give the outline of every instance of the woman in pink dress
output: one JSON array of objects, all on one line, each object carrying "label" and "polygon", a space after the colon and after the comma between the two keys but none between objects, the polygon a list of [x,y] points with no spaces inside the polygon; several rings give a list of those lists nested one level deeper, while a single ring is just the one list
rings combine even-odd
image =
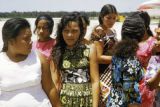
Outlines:
[{"label": "woman in pink dress", "polygon": [[150,28],[150,17],[148,13],[143,11],[139,12],[138,11],[139,16],[143,19],[145,26],[146,32],[144,36],[142,41],[139,44],[139,48],[137,52],[137,56],[141,64],[145,70],[145,75],[143,79],[140,83],[140,90],[142,97],[142,105],[140,106],[145,107],[153,107],[153,104],[155,96],[155,92],[148,89],[146,86],[144,80],[145,82],[148,78],[147,76],[146,78],[146,73],[150,72],[151,71],[147,70],[147,69],[149,62],[149,61],[154,52],[156,48],[155,43],[157,42],[157,38],[153,36],[153,34]]},{"label": "woman in pink dress", "polygon": [[50,57],[51,51],[54,46],[56,42],[55,39],[51,38],[51,35],[53,30],[54,22],[51,16],[50,16],[46,14],[41,14],[43,15],[39,15],[36,20],[35,23],[35,28],[34,33],[36,33],[38,37],[38,40],[33,43],[33,47],[35,48],[44,55],[48,58]]}]

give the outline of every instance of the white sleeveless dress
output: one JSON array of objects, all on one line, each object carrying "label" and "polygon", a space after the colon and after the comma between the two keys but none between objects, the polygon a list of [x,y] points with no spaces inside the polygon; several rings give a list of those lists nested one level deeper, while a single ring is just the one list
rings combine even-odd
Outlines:
[{"label": "white sleeveless dress", "polygon": [[27,58],[23,61],[16,63],[10,60],[6,54],[5,52],[1,52],[0,55],[0,107],[52,107],[50,102],[48,98],[42,88],[41,83],[41,66],[40,61],[37,54],[36,53],[32,51]]}]

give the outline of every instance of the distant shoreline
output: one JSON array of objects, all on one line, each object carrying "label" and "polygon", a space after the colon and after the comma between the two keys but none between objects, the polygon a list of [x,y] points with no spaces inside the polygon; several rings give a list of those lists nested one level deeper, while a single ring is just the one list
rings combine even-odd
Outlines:
[{"label": "distant shoreline", "polygon": [[[35,18],[40,14],[48,14],[53,17],[61,17],[65,14],[69,13],[71,12],[63,11],[49,12],[51,11],[43,12],[36,11],[30,12],[21,12],[13,11],[11,12],[0,12],[0,18],[11,18],[15,17],[19,16],[17,17],[30,18]],[[95,11],[88,11],[90,12],[84,11],[79,11],[77,12],[85,13],[90,17],[92,18],[97,17],[99,16],[99,12]],[[125,16],[125,17],[131,14],[133,12],[119,12],[118,14],[121,16]],[[154,16],[150,17],[155,19],[156,18],[160,18],[160,14],[159,16]]]}]

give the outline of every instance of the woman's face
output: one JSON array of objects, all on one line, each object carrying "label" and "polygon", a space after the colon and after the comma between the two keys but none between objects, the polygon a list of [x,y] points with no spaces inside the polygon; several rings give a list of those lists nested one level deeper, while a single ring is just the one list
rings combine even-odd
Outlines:
[{"label": "woman's face", "polygon": [[103,25],[107,28],[112,28],[115,23],[117,19],[117,14],[113,13],[105,15],[102,19]]},{"label": "woman's face", "polygon": [[16,54],[27,55],[31,52],[32,46],[31,35],[32,37],[31,29],[29,28],[25,28],[21,30],[16,38],[12,40],[12,48],[15,52]]},{"label": "woman's face", "polygon": [[80,29],[78,23],[73,21],[70,21],[64,28],[62,32],[63,38],[65,42],[66,43],[68,48],[73,48],[75,44],[79,38],[80,34]]},{"label": "woman's face", "polygon": [[48,28],[48,24],[47,20],[40,20],[37,25],[36,31],[40,41],[43,41],[48,40],[49,36],[50,38],[50,33]]}]

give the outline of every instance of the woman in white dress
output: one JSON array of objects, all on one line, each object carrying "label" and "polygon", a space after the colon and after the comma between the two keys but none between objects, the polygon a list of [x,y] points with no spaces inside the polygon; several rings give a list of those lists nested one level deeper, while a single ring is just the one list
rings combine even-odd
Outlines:
[{"label": "woman in white dress", "polygon": [[56,89],[53,83],[50,74],[49,65],[45,59],[45,57],[40,54],[33,51],[32,48],[32,43],[31,38],[32,34],[31,32],[30,25],[27,20],[20,18],[14,18],[6,21],[2,29],[2,38],[4,43],[3,48],[1,53],[0,51],[0,107],[52,107],[54,104],[54,107],[59,107],[61,103],[57,100],[59,99],[57,93]]}]

